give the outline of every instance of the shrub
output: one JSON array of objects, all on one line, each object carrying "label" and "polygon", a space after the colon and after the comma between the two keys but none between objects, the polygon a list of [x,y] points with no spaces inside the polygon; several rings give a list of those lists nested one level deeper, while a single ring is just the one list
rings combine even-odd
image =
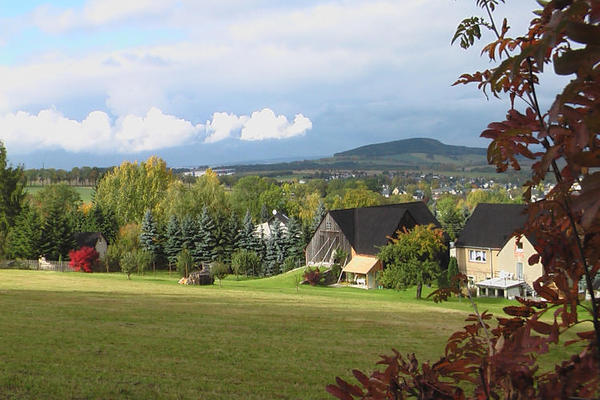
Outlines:
[{"label": "shrub", "polygon": [[179,253],[176,260],[176,265],[178,273],[182,277],[188,277],[192,270],[194,265],[193,258],[191,254],[187,248],[183,248]]},{"label": "shrub", "polygon": [[290,256],[285,259],[282,265],[282,272],[287,272],[292,270],[298,266],[298,260],[296,257]]},{"label": "shrub", "polygon": [[261,271],[261,261],[259,256],[255,252],[247,250],[242,249],[235,252],[232,256],[232,268],[233,272],[237,275],[246,275],[258,276]]},{"label": "shrub", "polygon": [[131,252],[127,252],[121,256],[120,263],[121,268],[124,273],[127,274],[127,278],[130,279],[130,275],[137,270],[137,256],[135,252],[129,251]]},{"label": "shrub", "polygon": [[146,250],[139,250],[135,252],[136,256],[137,269],[137,273],[143,275],[145,271],[146,270],[150,267],[152,263],[153,257],[152,253]]},{"label": "shrub", "polygon": [[113,244],[114,245],[109,245],[107,250],[103,258],[103,261],[107,272],[112,272],[120,270],[120,261],[122,254],[121,250]]},{"label": "shrub", "polygon": [[229,267],[223,263],[219,261],[212,263],[211,270],[211,275],[219,280],[219,285],[221,286],[223,280],[229,272]]},{"label": "shrub", "polygon": [[323,279],[322,273],[321,272],[318,267],[310,268],[312,267],[307,267],[304,272],[303,277],[305,282],[309,283],[311,286],[315,286],[321,284]]},{"label": "shrub", "polygon": [[69,255],[70,260],[69,265],[74,271],[92,272],[92,268],[98,263],[99,254],[94,248],[85,246],[77,250],[70,250]]}]

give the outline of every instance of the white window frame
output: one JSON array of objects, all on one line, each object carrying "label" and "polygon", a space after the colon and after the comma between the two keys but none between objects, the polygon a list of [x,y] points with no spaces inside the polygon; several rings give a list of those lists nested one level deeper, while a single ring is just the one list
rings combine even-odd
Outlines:
[{"label": "white window frame", "polygon": [[486,263],[487,261],[487,251],[485,250],[471,250],[470,248],[469,253],[469,261],[471,262]]}]

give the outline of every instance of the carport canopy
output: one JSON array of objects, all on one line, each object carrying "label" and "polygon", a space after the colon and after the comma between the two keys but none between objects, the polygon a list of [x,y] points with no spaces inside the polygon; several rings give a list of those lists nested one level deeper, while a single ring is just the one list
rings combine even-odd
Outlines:
[{"label": "carport canopy", "polygon": [[379,261],[376,257],[362,256],[356,256],[353,257],[349,263],[343,268],[343,272],[346,272],[362,274],[367,274],[376,267],[380,265]]}]

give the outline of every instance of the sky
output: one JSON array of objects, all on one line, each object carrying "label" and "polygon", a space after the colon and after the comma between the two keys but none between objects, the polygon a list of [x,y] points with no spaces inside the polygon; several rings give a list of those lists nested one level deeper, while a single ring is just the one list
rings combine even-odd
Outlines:
[{"label": "sky", "polygon": [[[68,168],[75,166],[108,166],[158,155],[171,166],[220,165],[260,161],[314,158],[368,144],[414,137],[432,137],[449,144],[485,147],[488,142],[478,136],[489,122],[503,119],[508,101],[488,100],[473,86],[451,86],[459,75],[489,66],[476,48],[466,51],[450,43],[457,24],[465,17],[482,14],[472,0],[341,0],[337,1],[199,0],[0,0],[0,135],[12,163],[31,168]],[[534,0],[509,0],[497,13],[510,19],[515,34],[524,32],[536,6]],[[560,83],[549,77],[540,90],[541,102],[549,105]]]}]

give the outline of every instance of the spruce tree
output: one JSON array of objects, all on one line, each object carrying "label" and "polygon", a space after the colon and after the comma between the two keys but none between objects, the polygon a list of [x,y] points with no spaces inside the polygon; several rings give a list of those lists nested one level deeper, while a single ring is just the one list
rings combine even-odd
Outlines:
[{"label": "spruce tree", "polygon": [[286,256],[285,252],[286,242],[286,238],[281,229],[280,223],[277,221],[271,225],[271,234],[267,241],[266,252],[267,274],[270,275],[274,275],[280,273],[283,265],[283,262]]},{"label": "spruce tree", "polygon": [[198,233],[199,241],[196,242],[195,250],[198,257],[201,262],[206,263],[212,262],[215,258],[214,250],[216,245],[216,241],[214,235],[215,227],[214,222],[210,215],[209,215],[207,207],[204,207],[199,220]]},{"label": "spruce tree", "polygon": [[181,224],[181,247],[190,250],[195,247],[195,243],[198,232],[198,227],[196,223],[192,217],[187,215],[182,218]]},{"label": "spruce tree", "polygon": [[214,224],[213,236],[215,243],[213,250],[213,260],[218,260],[226,263],[227,264],[226,260],[227,256],[226,254],[228,245],[228,237],[227,239],[228,232],[227,221],[221,216],[219,216],[213,220]]},{"label": "spruce tree", "polygon": [[155,265],[156,259],[160,256],[161,248],[158,227],[150,210],[147,210],[144,216],[141,227],[140,238],[141,247],[145,250],[152,255],[153,266]]},{"label": "spruce tree", "polygon": [[232,213],[226,222],[224,228],[224,255],[223,260],[227,265],[231,265],[231,258],[234,252],[239,248],[240,234],[240,228],[239,220],[236,214]]},{"label": "spruce tree", "polygon": [[249,210],[247,210],[244,218],[242,226],[239,233],[239,248],[250,251],[256,251],[256,246],[257,238],[255,235],[255,227],[252,221],[251,215]]},{"label": "spruce tree", "polygon": [[294,261],[302,260],[304,252],[303,235],[300,223],[293,217],[289,219],[286,236],[286,258],[291,257],[295,260]]},{"label": "spruce tree", "polygon": [[263,265],[261,269],[264,275],[266,274],[267,268],[266,262],[267,244],[267,240],[264,236],[261,230],[260,236],[255,238],[252,251],[254,251],[259,257]]},{"label": "spruce tree", "polygon": [[264,265],[263,269],[266,276],[276,275],[276,267],[277,251],[275,243],[272,235],[265,242],[265,253],[263,261]]},{"label": "spruce tree", "polygon": [[167,224],[166,231],[166,236],[164,244],[164,251],[166,255],[170,265],[174,265],[176,263],[178,254],[182,251],[182,243],[181,230],[179,222],[176,216],[172,215],[169,220]]}]

